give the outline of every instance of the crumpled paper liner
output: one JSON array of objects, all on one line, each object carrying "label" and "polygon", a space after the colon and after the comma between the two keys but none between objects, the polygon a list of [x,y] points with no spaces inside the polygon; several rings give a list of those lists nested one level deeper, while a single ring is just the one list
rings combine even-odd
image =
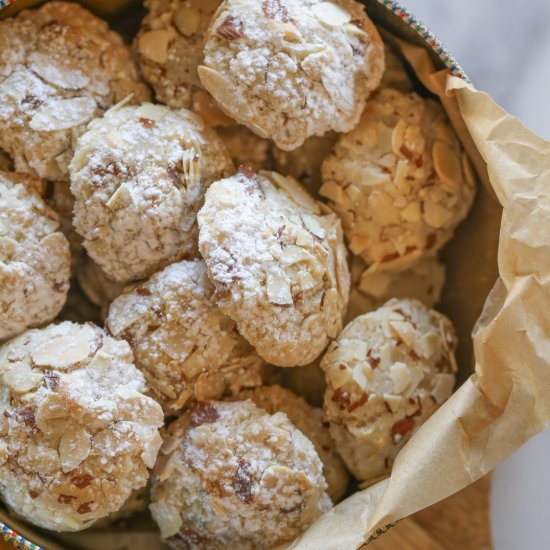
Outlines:
[{"label": "crumpled paper liner", "polygon": [[[448,280],[439,309],[450,316],[457,328],[461,341],[457,356],[460,367],[459,382],[464,382],[446,404],[418,430],[396,459],[391,477],[353,495],[322,517],[288,548],[303,550],[348,550],[361,547],[391,524],[460,490],[484,475],[545,426],[550,414],[550,341],[550,288],[550,194],[544,188],[545,179],[550,170],[550,145],[523,127],[521,123],[498,107],[488,95],[475,90],[463,81],[435,69],[430,55],[424,47],[414,46],[394,36],[389,39],[404,55],[425,87],[440,98],[475,167],[482,184],[470,215],[442,254],[448,269]],[[164,548],[155,532],[136,524],[106,530],[51,536],[62,543],[58,545],[47,541],[31,527],[9,519],[13,527],[20,527],[28,538],[48,548],[126,548],[154,550]],[[481,312],[480,305],[491,289],[484,308]],[[470,335],[473,326],[473,347]]]},{"label": "crumpled paper liner", "polygon": [[[390,478],[354,495],[320,519],[289,548],[303,550],[317,548],[329,550],[358,548],[377,535],[378,530],[449,496],[482,477],[529,439],[544,428],[550,416],[550,160],[550,144],[526,129],[519,120],[506,113],[490,97],[444,71],[436,72],[426,50],[395,39],[424,86],[439,96],[474,163],[483,184],[481,201],[493,201],[489,193],[494,193],[503,207],[498,250],[498,269],[500,276],[489,296],[473,332],[475,371],[443,406],[419,429],[397,457]],[[483,265],[481,258],[470,263],[470,278],[475,281],[478,266]]]}]

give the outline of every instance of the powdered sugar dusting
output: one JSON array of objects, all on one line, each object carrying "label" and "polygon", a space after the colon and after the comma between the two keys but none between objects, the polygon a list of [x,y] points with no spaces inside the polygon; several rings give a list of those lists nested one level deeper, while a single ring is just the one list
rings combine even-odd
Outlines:
[{"label": "powdered sugar dusting", "polygon": [[133,491],[145,485],[149,476],[147,468],[153,468],[161,441],[158,429],[163,424],[163,414],[159,405],[142,393],[147,389],[143,376],[134,366],[131,350],[126,343],[114,340],[93,324],[79,325],[66,322],[39,330],[28,331],[0,348],[0,488],[4,499],[15,511],[39,526],[55,530],[76,531],[89,527],[98,519],[118,510]]},{"label": "powdered sugar dusting", "polygon": [[369,93],[379,84],[384,68],[383,45],[376,29],[367,17],[361,4],[352,0],[325,2],[318,0],[270,0],[265,2],[228,0],[217,11],[208,31],[204,64],[198,72],[204,86],[230,115],[262,137],[271,137],[281,149],[290,150],[298,147],[311,135],[321,135],[330,130],[345,132],[353,128],[358,121]]},{"label": "powdered sugar dusting", "polygon": [[215,298],[223,311],[236,321],[240,332],[253,344],[264,359],[280,366],[306,364],[319,355],[331,337],[335,337],[340,329],[349,291],[349,277],[339,220],[332,214],[324,211],[295,180],[268,171],[256,175],[243,171],[235,176],[215,183],[208,190],[203,208],[198,217],[200,232],[199,246],[216,289]]},{"label": "powdered sugar dusting", "polygon": [[90,121],[116,102],[131,94],[137,102],[149,98],[148,89],[140,82],[128,49],[117,34],[109,30],[108,25],[77,4],[58,2],[49,2],[38,10],[26,11],[0,22],[0,146],[13,157],[17,170],[34,173],[52,180],[66,180],[70,160],[76,140]]},{"label": "powdered sugar dusting", "polygon": [[[330,500],[324,491],[326,486],[322,473],[322,464],[311,442],[288,421],[286,415],[279,413],[270,416],[249,401],[231,403],[197,403],[197,411],[192,410],[171,426],[164,447],[164,456],[155,472],[156,476],[153,482],[151,511],[161,530],[162,535],[174,549],[183,544],[193,548],[271,548],[290,541],[306,528],[323,512],[331,507]],[[202,422],[193,421],[193,416],[198,414],[202,418]],[[199,414],[203,407],[207,408],[206,414]]]}]

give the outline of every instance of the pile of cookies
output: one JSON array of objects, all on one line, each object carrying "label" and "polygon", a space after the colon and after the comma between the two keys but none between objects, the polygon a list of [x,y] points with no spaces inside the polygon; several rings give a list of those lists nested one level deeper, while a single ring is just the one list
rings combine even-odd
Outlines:
[{"label": "pile of cookies", "polygon": [[455,333],[450,320],[433,310],[446,279],[437,255],[471,208],[476,182],[466,155],[438,101],[415,93],[406,65],[381,39],[361,4],[354,0],[146,0],[147,14],[131,47],[105,23],[75,3],[52,2],[0,22],[0,495],[13,512],[46,530],[73,531],[110,523],[147,504],[163,539],[173,548],[272,548],[291,541],[347,494],[351,475],[365,486],[389,474],[396,455],[418,427],[451,395],[455,382]]}]

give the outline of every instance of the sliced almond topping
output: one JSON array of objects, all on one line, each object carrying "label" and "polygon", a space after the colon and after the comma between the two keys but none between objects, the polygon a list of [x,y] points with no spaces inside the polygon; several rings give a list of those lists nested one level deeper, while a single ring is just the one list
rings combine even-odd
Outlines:
[{"label": "sliced almond topping", "polygon": [[131,199],[129,190],[127,184],[121,184],[118,188],[113,194],[107,202],[106,205],[111,211],[119,210],[123,208],[129,204]]},{"label": "sliced almond topping", "polygon": [[159,432],[155,430],[153,435],[144,444],[143,453],[142,451],[141,457],[146,466],[151,470],[155,465],[158,454],[163,442]]},{"label": "sliced almond topping", "polygon": [[344,200],[344,192],[340,186],[336,182],[332,181],[328,181],[323,184],[319,191],[319,194],[331,200],[337,204],[343,204]]},{"label": "sliced almond topping", "polygon": [[353,370],[352,378],[360,389],[363,390],[367,387],[368,383],[368,381],[363,371],[361,364],[358,364]]},{"label": "sliced almond topping", "polygon": [[390,321],[389,325],[393,335],[402,340],[408,347],[412,347],[414,343],[415,337],[415,332],[413,326],[409,323],[405,321]]},{"label": "sliced almond topping", "polygon": [[411,382],[411,377],[409,369],[404,363],[398,362],[393,364],[390,368],[390,379],[392,380],[394,387],[394,391],[397,395],[403,393]]},{"label": "sliced almond topping", "polygon": [[321,240],[326,237],[325,229],[317,218],[313,216],[303,212],[300,216],[305,227],[313,236]]},{"label": "sliced almond topping", "polygon": [[36,388],[43,383],[43,374],[33,371],[29,365],[20,361],[18,363],[12,364],[3,376],[3,381],[13,392],[20,393],[26,393]]},{"label": "sliced almond topping", "polygon": [[391,182],[391,178],[389,174],[372,166],[368,167],[366,166],[361,169],[361,177],[362,175],[361,184],[363,186],[380,186],[385,185]]},{"label": "sliced almond topping", "polygon": [[199,30],[201,22],[201,14],[199,10],[195,8],[187,6],[183,6],[175,12],[173,16],[173,21],[176,28],[183,36],[190,37],[194,35]]},{"label": "sliced almond topping", "polygon": [[65,369],[88,358],[90,354],[90,341],[89,336],[86,330],[82,329],[74,336],[66,336],[58,337],[43,343],[32,350],[31,357],[36,366],[44,367],[48,366],[59,369]]},{"label": "sliced almond topping", "polygon": [[388,394],[383,394],[383,397],[386,402],[389,406],[393,414],[394,413],[400,408],[400,407],[403,400],[403,397],[398,395]]},{"label": "sliced almond topping", "polygon": [[411,202],[400,212],[401,216],[404,220],[413,223],[418,222],[422,219],[422,214],[420,204],[417,202]]},{"label": "sliced almond topping", "polygon": [[316,17],[323,23],[331,27],[338,27],[350,22],[352,20],[352,16],[345,10],[341,7],[331,2],[321,2],[312,6],[312,10]]},{"label": "sliced almond topping", "polygon": [[438,140],[434,145],[432,153],[435,170],[444,188],[453,193],[457,193],[462,181],[462,171],[461,158],[446,144]]},{"label": "sliced almond topping", "polygon": [[73,98],[52,100],[43,105],[41,109],[34,114],[29,124],[32,129],[39,132],[48,131],[64,130],[76,127],[89,122],[96,114],[98,108],[96,102],[91,97],[75,97]]},{"label": "sliced almond topping", "polygon": [[292,200],[313,214],[320,214],[320,210],[318,204],[298,181],[290,176],[285,177],[275,172],[260,172],[264,177],[268,177],[274,184],[278,188],[286,192]]},{"label": "sliced almond topping", "polygon": [[400,152],[403,145],[406,126],[406,122],[401,118],[393,130],[392,137],[392,149],[395,155],[400,155]]},{"label": "sliced almond topping", "polygon": [[158,122],[163,119],[166,115],[166,108],[163,106],[150,103],[145,103],[140,106],[136,112],[136,118],[143,118]]},{"label": "sliced almond topping", "polygon": [[162,30],[154,30],[141,35],[138,40],[138,47],[139,51],[143,56],[156,63],[163,64],[167,62],[168,56],[168,49],[170,41],[175,37],[173,31],[166,29]]},{"label": "sliced almond topping", "polygon": [[383,226],[390,225],[400,225],[400,213],[398,209],[394,207],[393,201],[387,193],[379,192],[375,192],[370,195],[369,200],[371,207],[373,210],[373,217],[379,225]]},{"label": "sliced almond topping", "polygon": [[309,272],[305,271],[300,271],[298,274],[298,283],[302,291],[307,291],[315,287],[317,283],[315,279]]},{"label": "sliced almond topping", "polygon": [[91,449],[90,436],[84,428],[72,424],[64,433],[61,439],[59,449],[59,454],[61,462],[62,472],[67,473],[77,468],[89,455]]},{"label": "sliced almond topping", "polygon": [[406,179],[408,173],[409,167],[407,163],[400,159],[397,163],[396,169],[394,177],[394,183],[400,190],[407,191],[409,187],[409,185]]},{"label": "sliced almond topping", "polygon": [[221,73],[205,66],[199,66],[198,71],[199,77],[203,85],[212,95],[219,104],[224,106],[226,110],[240,122],[245,123],[249,123],[253,116],[251,109],[244,97],[241,96],[230,81],[225,78]]},{"label": "sliced almond topping", "polygon": [[330,368],[326,375],[330,378],[330,383],[335,390],[340,388],[346,384],[352,377],[352,371],[345,363],[340,363]]},{"label": "sliced almond topping", "polygon": [[307,248],[313,246],[313,235],[308,231],[304,229],[298,229],[298,233],[296,239],[296,246],[303,247]]},{"label": "sliced almond topping", "polygon": [[432,227],[437,229],[445,227],[451,220],[454,214],[439,204],[434,203],[430,201],[426,201],[424,204],[424,210],[423,217],[426,223]]},{"label": "sliced almond topping", "polygon": [[315,261],[314,257],[302,247],[294,245],[289,245],[285,247],[283,256],[285,264],[289,265],[293,265],[300,262],[310,262]]},{"label": "sliced almond topping", "polygon": [[270,303],[277,305],[293,305],[293,301],[289,284],[287,281],[285,276],[281,274],[272,272],[268,272],[266,277],[267,281],[267,293]]},{"label": "sliced almond topping", "polygon": [[371,237],[363,235],[354,235],[351,239],[349,243],[349,247],[352,252],[357,255],[361,254],[365,250],[370,246],[372,240]]}]

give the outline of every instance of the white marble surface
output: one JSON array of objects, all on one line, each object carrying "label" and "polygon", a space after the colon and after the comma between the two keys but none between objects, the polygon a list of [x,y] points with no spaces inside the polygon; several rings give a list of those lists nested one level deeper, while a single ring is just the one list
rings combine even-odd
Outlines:
[{"label": "white marble surface", "polygon": [[[524,121],[527,126],[544,137],[550,139],[550,46],[550,0],[402,0],[404,4],[445,43],[477,87],[490,93],[504,108]],[[492,483],[492,531],[495,550],[541,550],[550,548],[550,523],[547,518],[550,505],[550,471],[547,464],[550,453],[550,427],[531,441],[496,469]]]},{"label": "white marble surface", "polygon": [[402,0],[401,3],[411,11],[437,35],[453,54],[476,86],[480,89],[488,92],[506,109],[523,120],[526,125],[544,137],[550,140],[550,102],[548,96],[550,84],[550,0]]}]

